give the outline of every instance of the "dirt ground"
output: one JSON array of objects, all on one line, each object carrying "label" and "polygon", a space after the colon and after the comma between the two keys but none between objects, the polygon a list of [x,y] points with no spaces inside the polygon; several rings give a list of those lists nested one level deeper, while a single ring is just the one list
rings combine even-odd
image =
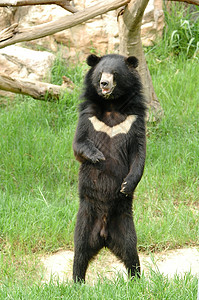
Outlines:
[{"label": "dirt ground", "polygon": [[[176,273],[182,275],[186,272],[191,271],[192,274],[199,276],[199,249],[195,248],[183,248],[185,249],[180,249],[162,252],[157,254],[147,255],[139,254],[140,259],[142,271],[147,275],[150,269],[158,270],[165,275],[172,277]],[[43,282],[48,283],[52,276],[54,280],[58,280],[61,282],[72,279],[72,266],[74,253],[71,251],[58,251],[57,253],[47,256],[41,258],[41,262],[44,266],[42,275],[43,277]],[[86,280],[89,282],[95,282],[98,278],[102,278],[106,277],[110,279],[116,277],[119,273],[126,277],[126,270],[122,263],[119,262],[115,256],[111,254],[108,250],[104,250],[93,260],[95,261],[91,262],[87,271],[87,276]]]}]

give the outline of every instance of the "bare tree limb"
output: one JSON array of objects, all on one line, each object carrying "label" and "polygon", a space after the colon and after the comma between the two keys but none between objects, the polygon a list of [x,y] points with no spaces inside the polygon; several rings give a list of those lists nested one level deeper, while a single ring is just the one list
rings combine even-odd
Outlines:
[{"label": "bare tree limb", "polygon": [[71,5],[70,6],[70,1],[72,0],[12,0],[0,0],[0,7],[16,7],[21,6],[38,5],[43,5],[54,4],[58,5],[67,10],[70,12],[74,13],[77,12],[77,9]]},{"label": "bare tree limb", "polygon": [[199,0],[168,0],[171,1],[175,2],[173,1],[178,2],[186,2],[186,3],[195,5],[199,6]]},{"label": "bare tree limb", "polygon": [[0,74],[0,89],[3,90],[15,93],[21,94],[28,95],[38,100],[50,101],[57,102],[61,94],[62,93],[66,90],[68,90],[68,93],[69,92],[73,91],[65,86],[66,85],[60,86],[51,84],[38,81],[26,80],[19,78],[12,78],[4,74]]},{"label": "bare tree limb", "polygon": [[12,38],[12,37],[17,31],[18,25],[19,24],[15,23],[13,24],[9,27],[5,29],[0,32],[0,42],[6,40],[10,38]]},{"label": "bare tree limb", "polygon": [[73,15],[64,16],[55,21],[53,21],[43,24],[24,29],[15,28],[15,32],[14,32],[13,36],[5,40],[0,35],[0,48],[19,42],[34,40],[40,38],[50,35],[55,33],[72,27],[82,23],[97,16],[105,13],[109,11],[114,10],[130,2],[130,0],[107,0],[106,2],[102,1],[99,3]]}]

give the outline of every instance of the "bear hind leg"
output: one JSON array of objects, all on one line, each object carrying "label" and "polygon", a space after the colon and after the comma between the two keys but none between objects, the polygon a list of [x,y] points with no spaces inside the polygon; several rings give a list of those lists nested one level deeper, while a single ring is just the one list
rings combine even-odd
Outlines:
[{"label": "bear hind leg", "polygon": [[76,249],[75,252],[74,260],[73,265],[73,279],[75,283],[79,282],[81,283],[85,282],[85,278],[86,272],[89,262],[98,252],[98,250],[93,251],[89,251],[88,249],[83,250],[83,253],[80,249]]},{"label": "bear hind leg", "polygon": [[139,257],[137,251],[138,250],[134,248],[129,251],[127,250],[125,254],[123,255],[122,255],[121,259],[123,262],[128,272],[129,278],[140,277],[140,264]]},{"label": "bear hind leg", "polygon": [[112,248],[110,248],[111,252],[117,256],[124,264],[128,272],[128,274],[129,278],[140,277],[140,271],[141,271],[140,267],[140,263],[139,258],[136,247],[135,246],[131,246],[129,245],[126,249],[125,245],[121,246],[122,245],[116,245]]},{"label": "bear hind leg", "polygon": [[97,254],[103,246],[102,240],[99,234],[98,224],[93,216],[92,218],[92,212],[87,210],[87,214],[86,215],[81,207],[78,213],[76,226],[75,231],[74,243],[75,247],[75,252],[73,266],[73,278],[74,282],[84,282],[87,268],[89,263]]},{"label": "bear hind leg", "polygon": [[113,222],[111,225],[110,230],[110,236],[111,236],[110,240],[108,244],[108,247],[111,251],[114,254],[123,262],[128,272],[129,278],[140,277],[140,263],[138,254],[137,249],[137,239],[133,221],[132,217],[128,216],[118,216]]}]

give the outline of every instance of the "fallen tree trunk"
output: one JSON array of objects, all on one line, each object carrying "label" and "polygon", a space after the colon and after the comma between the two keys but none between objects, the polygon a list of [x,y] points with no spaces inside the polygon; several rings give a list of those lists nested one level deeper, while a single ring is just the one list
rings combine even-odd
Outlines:
[{"label": "fallen tree trunk", "polygon": [[72,90],[68,88],[63,84],[63,86],[60,86],[42,82],[38,81],[26,80],[19,78],[12,78],[6,75],[2,74],[0,74],[0,89],[3,90],[15,93],[27,95],[32,97],[35,99],[39,100],[57,102],[61,94],[65,91],[72,92]]},{"label": "fallen tree trunk", "polygon": [[0,48],[20,42],[33,40],[47,36],[55,33],[72,27],[82,23],[97,16],[105,13],[109,11],[117,9],[122,6],[130,2],[130,0],[110,0],[105,2],[103,1],[80,12],[75,13],[75,14],[62,17],[55,21],[53,21],[43,24],[24,29],[20,29],[15,25],[13,29],[13,25],[11,31],[9,31],[9,27],[6,31],[6,40],[0,32]]},{"label": "fallen tree trunk", "polygon": [[58,5],[67,10],[70,12],[74,13],[77,12],[77,9],[74,7],[70,5],[71,0],[19,0],[13,1],[7,0],[5,0],[0,1],[0,7],[15,7],[22,6],[39,5],[45,5],[54,4]]}]

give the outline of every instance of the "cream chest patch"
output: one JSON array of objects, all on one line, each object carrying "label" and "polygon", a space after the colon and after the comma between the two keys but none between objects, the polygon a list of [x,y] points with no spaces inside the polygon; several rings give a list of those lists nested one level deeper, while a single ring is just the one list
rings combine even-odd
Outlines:
[{"label": "cream chest patch", "polygon": [[136,115],[129,115],[124,121],[112,127],[111,127],[107,125],[103,122],[97,119],[97,117],[95,116],[89,118],[95,130],[99,132],[103,132],[110,136],[111,138],[119,134],[127,134],[130,129],[132,124],[136,121],[137,117]]}]

